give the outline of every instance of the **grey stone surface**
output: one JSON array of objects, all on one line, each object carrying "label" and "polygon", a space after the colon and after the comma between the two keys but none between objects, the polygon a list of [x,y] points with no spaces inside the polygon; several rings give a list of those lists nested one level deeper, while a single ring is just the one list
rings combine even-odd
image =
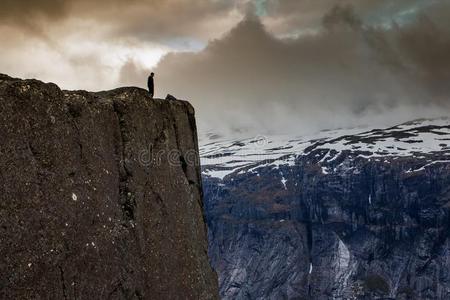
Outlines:
[{"label": "grey stone surface", "polygon": [[197,153],[197,138],[193,107],[187,102],[150,99],[145,90],[134,88],[122,88],[107,92],[61,91],[55,84],[45,84],[36,80],[20,80],[0,74],[0,299],[214,299],[218,297],[216,276],[210,267],[207,257],[206,229],[202,212],[202,189]]}]

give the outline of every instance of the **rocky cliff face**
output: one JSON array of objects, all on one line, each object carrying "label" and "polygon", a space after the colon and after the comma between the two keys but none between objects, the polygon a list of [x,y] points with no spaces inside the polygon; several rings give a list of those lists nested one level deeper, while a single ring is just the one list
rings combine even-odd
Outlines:
[{"label": "rocky cliff face", "polygon": [[216,278],[208,263],[205,226],[202,211],[202,188],[197,153],[197,140],[193,108],[187,102],[179,101],[150,100],[145,91],[137,88],[123,88],[107,92],[95,93],[62,91],[55,85],[32,80],[23,81],[0,75],[0,299],[217,299]]},{"label": "rocky cliff face", "polygon": [[261,137],[227,142],[214,137],[201,148],[204,166],[206,210],[208,219],[211,260],[219,275],[221,295],[226,299],[450,299],[450,119],[427,121],[423,120],[386,129],[357,133],[348,131],[319,133],[315,138],[269,138],[261,142]]}]

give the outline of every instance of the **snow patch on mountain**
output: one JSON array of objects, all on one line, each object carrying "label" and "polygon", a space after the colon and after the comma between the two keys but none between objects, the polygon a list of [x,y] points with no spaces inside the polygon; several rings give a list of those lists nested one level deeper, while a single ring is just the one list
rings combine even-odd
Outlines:
[{"label": "snow patch on mountain", "polygon": [[[441,118],[430,120],[418,120],[385,129],[354,128],[322,131],[315,134],[295,137],[289,135],[261,136],[235,139],[214,134],[200,134],[200,154],[204,175],[222,180],[227,176],[236,172],[258,174],[257,169],[264,167],[280,168],[282,166],[294,166],[297,158],[303,155],[307,155],[319,149],[325,153],[319,161],[323,174],[328,174],[334,170],[330,170],[324,165],[334,161],[344,152],[353,153],[357,156],[367,159],[395,158],[413,156],[417,158],[424,158],[430,154],[439,153],[446,156],[450,155],[450,118]],[[425,165],[418,169],[410,172],[419,171],[427,167]],[[431,159],[426,162],[432,164],[436,162]],[[449,162],[444,159],[439,162]],[[315,154],[319,158],[322,154]]]}]

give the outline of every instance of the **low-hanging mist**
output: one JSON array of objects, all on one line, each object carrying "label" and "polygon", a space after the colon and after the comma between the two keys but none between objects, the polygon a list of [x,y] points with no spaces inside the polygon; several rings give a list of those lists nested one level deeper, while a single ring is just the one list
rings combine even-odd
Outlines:
[{"label": "low-hanging mist", "polygon": [[[170,92],[179,97],[190,99],[197,108],[201,130],[255,130],[259,132],[275,131],[281,133],[301,132],[334,127],[364,125],[369,123],[392,124],[416,118],[449,115],[450,71],[450,32],[438,18],[433,18],[433,12],[424,13],[402,24],[391,22],[376,27],[365,24],[355,13],[352,6],[336,6],[323,16],[321,29],[314,33],[300,35],[294,38],[280,39],[268,32],[257,16],[249,15],[222,38],[211,41],[205,49],[196,53],[171,53],[164,57],[155,70],[160,93]],[[122,81],[140,82],[147,72],[130,61],[122,70]]]}]

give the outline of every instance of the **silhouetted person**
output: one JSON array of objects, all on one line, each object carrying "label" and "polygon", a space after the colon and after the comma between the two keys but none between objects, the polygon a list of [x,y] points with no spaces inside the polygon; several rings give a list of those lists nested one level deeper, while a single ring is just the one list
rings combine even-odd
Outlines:
[{"label": "silhouetted person", "polygon": [[153,98],[154,94],[154,73],[152,72],[148,78],[148,87],[151,98]]}]

